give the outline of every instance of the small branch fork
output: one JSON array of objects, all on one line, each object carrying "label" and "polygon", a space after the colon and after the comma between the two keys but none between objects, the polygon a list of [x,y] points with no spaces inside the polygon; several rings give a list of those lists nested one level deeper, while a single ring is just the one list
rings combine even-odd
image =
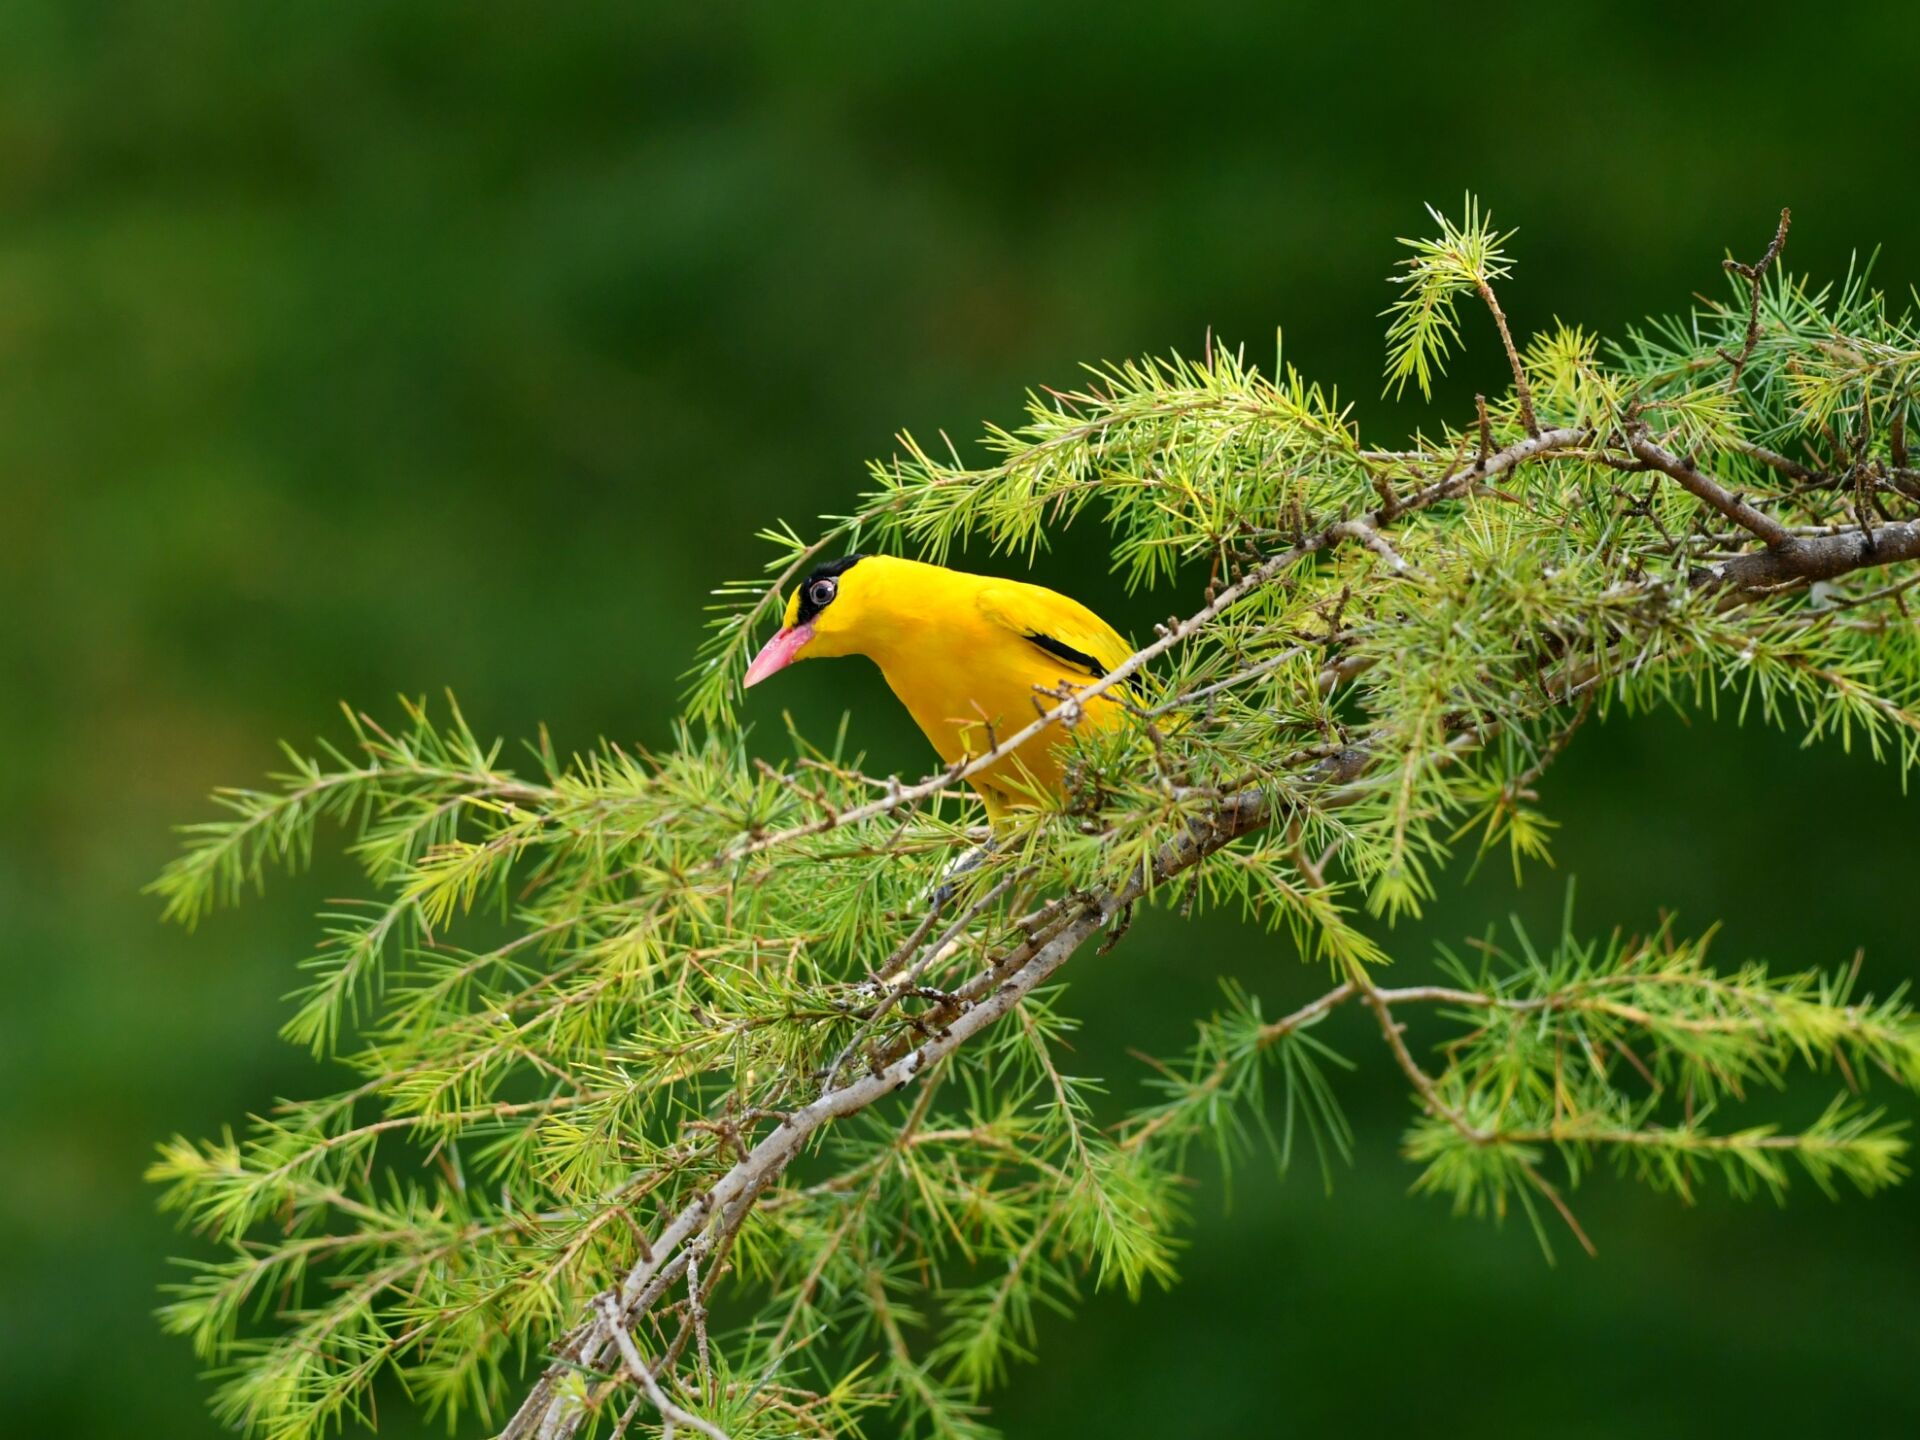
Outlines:
[{"label": "small branch fork", "polygon": [[619,1315],[612,1294],[604,1294],[596,1298],[595,1306],[622,1359],[625,1371],[641,1388],[669,1428],[677,1424],[696,1430],[714,1440],[732,1440],[725,1430],[677,1405],[665,1394],[651,1368],[640,1354],[624,1321]]},{"label": "small branch fork", "polygon": [[1691,458],[1676,456],[1643,434],[1629,440],[1628,449],[1641,462],[1667,475],[1722,515],[1761,540],[1772,550],[1790,549],[1796,543],[1793,534],[1778,521],[1758,510],[1699,469]]},{"label": "small branch fork", "polygon": [[1737,386],[1757,344],[1760,328],[1760,308],[1763,279],[1768,269],[1778,257],[1787,238],[1791,220],[1791,210],[1783,207],[1775,234],[1759,260],[1750,265],[1730,258],[1721,262],[1724,269],[1745,279],[1749,287],[1749,316],[1742,346],[1737,356],[1722,348],[1717,353],[1731,365],[1731,384]]},{"label": "small branch fork", "polygon": [[[1403,998],[1426,998],[1422,991],[1389,992],[1376,987],[1362,965],[1349,965],[1350,984],[1362,995],[1375,1016],[1383,1036],[1397,1064],[1413,1086],[1427,1112],[1444,1121],[1471,1144],[1482,1146],[1498,1143],[1502,1136],[1476,1126],[1441,1094],[1439,1085],[1418,1063],[1405,1041],[1404,1028],[1393,1016],[1391,1005]],[[1585,1251],[1591,1256],[1598,1252],[1560,1192],[1530,1160],[1521,1160],[1520,1167],[1529,1184],[1553,1206]],[[1482,1004],[1491,1003],[1487,997],[1434,990],[1434,995]]]}]

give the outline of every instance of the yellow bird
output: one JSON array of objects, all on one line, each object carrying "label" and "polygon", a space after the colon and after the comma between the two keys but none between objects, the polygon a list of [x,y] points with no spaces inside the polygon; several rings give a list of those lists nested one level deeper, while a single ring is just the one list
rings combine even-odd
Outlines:
[{"label": "yellow bird", "polygon": [[[760,650],[746,671],[745,686],[754,686],[798,659],[864,654],[878,665],[891,689],[948,765],[983,754],[1059,703],[1044,691],[1087,686],[1129,657],[1133,649],[1111,626],[1073,599],[1042,587],[893,557],[853,555],[817,567],[791,598],[780,631]],[[968,779],[997,823],[1011,807],[1060,789],[1067,732],[1056,724]],[[1104,728],[1122,718],[1123,706],[1108,692],[1089,701],[1080,725]]]}]

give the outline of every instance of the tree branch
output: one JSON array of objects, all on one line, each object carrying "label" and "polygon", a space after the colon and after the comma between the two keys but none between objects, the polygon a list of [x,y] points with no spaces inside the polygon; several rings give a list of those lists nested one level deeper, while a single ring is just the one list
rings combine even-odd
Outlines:
[{"label": "tree branch", "polygon": [[1059,702],[1022,729],[984,751],[911,786],[900,787],[871,802],[832,813],[816,821],[740,841],[702,868],[718,868],[801,839],[881,817],[930,798],[949,786],[979,774],[1056,724],[1075,725],[1088,703],[1137,674],[1144,665],[1200,631],[1234,605],[1308,557],[1453,497],[1535,458],[1586,443],[1593,433],[1584,428],[1557,428],[1534,435],[1481,458],[1461,474],[1448,473],[1399,504],[1389,517],[1384,506],[1364,515],[1335,522],[1261,562],[1221,591],[1202,609],[1164,629],[1160,636],[1067,700]]},{"label": "tree branch", "polygon": [[1771,547],[1786,547],[1794,543],[1790,531],[1776,520],[1753,507],[1697,468],[1691,459],[1676,456],[1645,436],[1631,438],[1627,447],[1636,457],[1679,482],[1683,487],[1724,516],[1756,536]]},{"label": "tree branch", "polygon": [[[1468,830],[1532,858],[1548,821],[1522,805],[1604,685],[1637,702],[1739,685],[1813,737],[1860,728],[1912,769],[1920,730],[1897,665],[1912,578],[1804,595],[1810,583],[1920,557],[1920,474],[1906,469],[1916,330],[1856,285],[1836,305],[1808,291],[1760,319],[1788,220],[1730,297],[1616,349],[1565,325],[1521,354],[1491,287],[1509,272],[1501,241],[1469,198],[1466,221],[1414,247],[1388,339],[1388,381],[1427,383],[1455,339],[1456,301],[1477,286],[1498,327],[1513,386],[1408,451],[1366,451],[1341,403],[1288,366],[1270,380],[1233,353],[1104,367],[1086,393],[1032,399],[1026,425],[988,432],[989,469],[911,451],[811,547],[783,528],[779,579],[739,584],[688,702],[691,722],[731,719],[741,647],[795,574],[854,536],[939,561],[973,542],[1020,553],[1103,501],[1116,564],[1145,580],[1211,561],[1200,606],[1086,688],[1033,689],[1037,719],[913,786],[813,753],[769,765],[726,725],[637,760],[609,744],[567,765],[541,737],[547,786],[518,788],[461,721],[392,737],[352,719],[371,766],[297,755],[280,797],[231,792],[160,892],[187,919],[278,859],[304,860],[321,821],[342,820],[382,899],[332,924],[299,1033],[359,1031],[369,1073],[342,1096],[284,1104],[239,1140],[168,1144],[152,1172],[192,1227],[236,1252],[181,1286],[164,1319],[223,1370],[220,1409],[264,1432],[315,1428],[364,1411],[387,1366],[425,1398],[498,1394],[535,1328],[554,1346],[505,1434],[554,1440],[649,1419],[661,1434],[828,1433],[856,1408],[898,1396],[911,1423],[968,1425],[972,1395],[1032,1341],[1031,1304],[1072,1294],[1078,1278],[1166,1274],[1189,1147],[1235,1137],[1278,1073],[1294,1120],[1343,1153],[1352,1136],[1305,1026],[1363,999],[1420,1110],[1404,1142],[1425,1189],[1473,1211],[1573,1214],[1541,1169],[1558,1159],[1576,1184],[1598,1144],[1658,1186],[1718,1168],[1733,1189],[1786,1183],[1774,1155],[1873,1189],[1900,1177],[1898,1128],[1842,1104],[1799,1135],[1703,1134],[1695,1114],[1802,1059],[1920,1082],[1920,1016],[1899,999],[1850,1005],[1851,975],[1716,978],[1688,942],[1580,945],[1445,965],[1442,985],[1375,986],[1376,944],[1350,911],[1354,890],[1389,914],[1427,896]],[[1111,1124],[1049,1057],[1060,968],[1089,940],[1110,949],[1140,902],[1174,895],[1290,927],[1303,952],[1335,957],[1334,988],[1274,1022],[1237,991],[1163,1075],[1170,1097]],[[1033,817],[932,876],[961,832],[937,821],[959,782],[1089,717],[1140,721],[1073,753],[1058,814]],[[923,1346],[898,1298],[939,1266],[943,1290]],[[709,1334],[708,1298],[743,1269],[745,1323]],[[487,1145],[489,1194],[458,1201],[466,1137]],[[1425,1003],[1461,1032],[1428,1048],[1402,1029]],[[1155,709],[1117,690],[1163,655]],[[1009,1082],[1051,1087],[1058,1105],[1020,1106]],[[317,1305],[272,1295],[312,1271]],[[256,1343],[245,1314],[263,1312],[285,1333]],[[1601,467],[1642,474],[1628,494]],[[1714,477],[1751,475],[1752,497]]]},{"label": "tree branch", "polygon": [[1759,317],[1761,291],[1765,273],[1778,256],[1786,240],[1791,221],[1791,209],[1782,208],[1776,232],[1760,259],[1750,265],[1730,258],[1722,262],[1723,268],[1746,279],[1749,286],[1749,316],[1741,350],[1735,355],[1721,349],[1718,353],[1732,365],[1731,382],[1737,385],[1757,343],[1760,328]]},{"label": "tree branch", "polygon": [[[922,1042],[897,1039],[869,1073],[826,1090],[810,1104],[790,1112],[729,1171],[678,1212],[623,1281],[614,1314],[630,1319],[685,1267],[685,1247],[718,1215],[744,1210],[828,1122],[857,1112],[919,1078],[976,1033],[1003,1017],[1134,901],[1240,836],[1267,825],[1280,798],[1267,790],[1246,790],[1223,797],[1214,810],[1158,853],[1147,877],[1137,876],[1113,892],[1060,901],[1042,910],[1034,939],[999,958],[923,1019]],[[890,813],[970,775],[1069,715],[1303,559],[1348,539],[1362,542],[1390,522],[1382,509],[1334,524],[1270,557],[1098,681],[978,758],[877,800],[737,847],[728,858],[741,858],[784,842]],[[1870,546],[1855,533],[1801,540],[1735,498],[1692,465],[1642,437],[1632,445],[1634,452],[1761,538],[1779,535],[1767,548],[1702,571],[1698,581],[1759,590],[1789,579],[1830,578],[1861,567],[1920,557],[1920,522],[1883,527]],[[567,1440],[580,1422],[554,1390],[558,1378],[574,1368],[598,1366],[615,1337],[604,1314],[576,1328],[503,1434],[503,1440]],[[1491,453],[1459,475],[1445,475],[1400,503],[1393,519],[1417,512],[1540,455],[1587,444],[1593,432],[1560,427]],[[1294,782],[1296,795],[1339,803],[1329,792],[1362,775],[1373,759],[1363,748],[1343,749]],[[1396,995],[1374,990],[1361,975],[1352,982],[1374,1008],[1403,1071],[1421,1074],[1387,1009]],[[1434,1112],[1476,1137],[1479,1133],[1439,1098],[1429,1078],[1421,1093]],[[1529,1182],[1580,1232],[1557,1191],[1530,1167]]]},{"label": "tree branch", "polygon": [[1792,538],[1780,548],[1750,552],[1705,568],[1700,574],[1702,582],[1726,584],[1745,590],[1762,590],[1790,582],[1831,580],[1858,570],[1920,559],[1920,520],[1887,524],[1865,535],[1853,530],[1817,537]]},{"label": "tree branch", "polygon": [[650,1368],[638,1351],[625,1323],[618,1315],[611,1294],[596,1298],[596,1308],[622,1358],[626,1372],[634,1379],[669,1426],[678,1423],[700,1431],[712,1440],[731,1440],[730,1436],[718,1426],[690,1413],[667,1397]]},{"label": "tree branch", "polygon": [[[632,1267],[616,1292],[588,1323],[576,1329],[504,1431],[501,1440],[567,1440],[583,1418],[566,1398],[555,1393],[558,1380],[572,1370],[597,1368],[656,1283],[676,1262],[684,1267],[687,1245],[714,1217],[756,1196],[799,1154],[812,1135],[831,1120],[849,1116],[914,1082],[981,1030],[1003,1017],[1057,970],[1086,941],[1147,890],[1188,869],[1235,838],[1267,823],[1272,804],[1263,792],[1251,792],[1224,800],[1216,814],[1161,849],[1147,877],[1137,875],[1114,893],[1082,899],[1064,925],[980,1001],[954,1014],[942,1030],[884,1066],[835,1088],[786,1115],[725,1174],[684,1207],[653,1242],[650,1253]],[[1351,778],[1342,765],[1325,767],[1323,781]]]}]

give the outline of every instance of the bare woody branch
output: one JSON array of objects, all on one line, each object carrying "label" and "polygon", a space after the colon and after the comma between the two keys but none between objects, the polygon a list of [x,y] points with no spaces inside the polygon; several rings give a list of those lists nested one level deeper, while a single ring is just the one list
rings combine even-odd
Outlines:
[{"label": "bare woody branch", "polygon": [[1523,425],[1530,437],[1539,437],[1540,431],[1530,385],[1524,366],[1510,331],[1506,316],[1490,283],[1483,276],[1477,283],[1478,293],[1488,308],[1495,322],[1510,368],[1514,383],[1514,392]]},{"label": "bare woody branch", "polygon": [[1628,448],[1635,457],[1672,478],[1708,505],[1773,548],[1787,548],[1794,542],[1791,532],[1781,523],[1730,492],[1716,480],[1699,470],[1691,458],[1676,456],[1643,434],[1628,441]]},{"label": "bare woody branch", "polygon": [[1830,581],[1856,571],[1920,559],[1920,520],[1885,524],[1864,535],[1855,529],[1818,537],[1795,537],[1781,547],[1747,553],[1709,567],[1703,574],[1707,581],[1750,590],[1763,590],[1796,582]]},{"label": "bare woody branch", "polygon": [[1791,221],[1791,210],[1783,207],[1775,234],[1759,260],[1749,265],[1730,258],[1722,262],[1724,269],[1745,279],[1749,287],[1749,315],[1743,343],[1737,355],[1722,349],[1718,352],[1732,367],[1731,382],[1737,386],[1747,364],[1751,358],[1760,334],[1760,301],[1764,275],[1779,255],[1786,240]]}]

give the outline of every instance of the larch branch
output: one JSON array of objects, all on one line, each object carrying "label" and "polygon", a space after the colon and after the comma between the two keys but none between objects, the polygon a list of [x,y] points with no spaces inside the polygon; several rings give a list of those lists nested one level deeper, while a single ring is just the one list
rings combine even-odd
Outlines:
[{"label": "larch branch", "polygon": [[1727,518],[1753,534],[1771,547],[1787,547],[1794,541],[1791,532],[1781,523],[1730,492],[1716,480],[1699,470],[1692,459],[1675,455],[1642,434],[1629,440],[1628,448],[1637,458],[1674,479],[1684,488]]}]

